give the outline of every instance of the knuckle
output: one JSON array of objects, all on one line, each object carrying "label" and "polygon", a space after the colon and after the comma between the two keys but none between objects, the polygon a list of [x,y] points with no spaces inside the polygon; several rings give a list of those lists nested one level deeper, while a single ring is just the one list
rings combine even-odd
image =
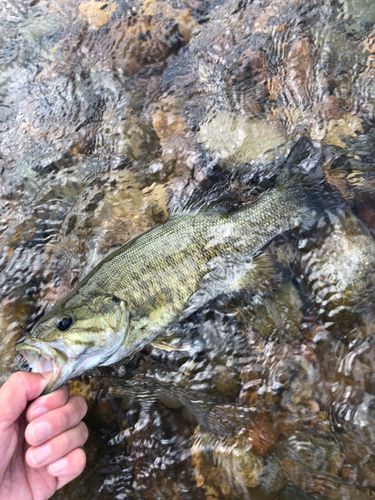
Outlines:
[{"label": "knuckle", "polygon": [[70,429],[72,426],[72,415],[69,407],[67,406],[69,405],[66,405],[60,409],[60,411],[62,419],[63,429]]},{"label": "knuckle", "polygon": [[54,395],[56,399],[63,400],[68,400],[69,394],[69,388],[66,386],[68,385],[64,385],[60,387],[55,391],[53,391],[50,395],[50,396]]},{"label": "knuckle", "polygon": [[82,418],[86,415],[88,407],[87,408],[87,404],[84,399],[80,396],[73,396],[69,399],[71,399],[77,410],[80,416],[80,418]]},{"label": "knuckle", "polygon": [[75,477],[82,473],[85,467],[86,463],[86,455],[82,448],[76,448],[75,450],[71,452],[69,458],[71,470],[71,472]]},{"label": "knuckle", "polygon": [[23,386],[27,385],[27,381],[25,377],[27,376],[27,373],[25,372],[15,372],[9,377],[8,382],[9,383],[15,386]]},{"label": "knuckle", "polygon": [[70,393],[70,388],[69,384],[65,384],[59,388],[58,391],[60,391],[61,395],[63,396],[65,400],[68,400]]},{"label": "knuckle", "polygon": [[48,398],[52,406],[55,407],[66,404],[69,398],[69,389],[64,385],[51,393],[45,396],[45,398]]},{"label": "knuckle", "polygon": [[87,427],[85,423],[83,422],[82,421],[79,425],[80,427],[79,431],[83,442],[84,443],[86,442],[89,436],[89,432]]},{"label": "knuckle", "polygon": [[87,438],[88,434],[85,424],[81,423],[61,435],[61,439],[60,446],[65,450],[73,450],[79,448],[83,445]]},{"label": "knuckle", "polygon": [[86,441],[88,437],[88,431],[86,425],[82,422],[81,422],[76,426],[75,431],[75,439],[76,447],[79,447],[83,445]]},{"label": "knuckle", "polygon": [[74,428],[67,432],[66,433],[64,437],[64,443],[65,449],[69,452],[77,448],[79,443],[77,443],[78,439],[78,434],[77,436],[76,428]]},{"label": "knuckle", "polygon": [[77,473],[80,474],[83,470],[85,467],[87,459],[84,450],[81,448],[80,447],[77,451],[79,452],[77,463]]},{"label": "knuckle", "polygon": [[73,442],[73,438],[70,432],[63,432],[59,437],[59,442],[58,444],[60,449],[66,451],[71,449],[72,447]]},{"label": "knuckle", "polygon": [[87,406],[85,402],[82,397],[76,396],[72,396],[64,406],[60,408],[60,411],[62,419],[62,429],[69,429],[75,426],[85,415],[87,410]]},{"label": "knuckle", "polygon": [[47,395],[41,396],[41,400],[43,401],[43,405],[48,408],[49,411],[56,409],[62,408],[68,400],[69,394],[63,386],[58,389]]}]

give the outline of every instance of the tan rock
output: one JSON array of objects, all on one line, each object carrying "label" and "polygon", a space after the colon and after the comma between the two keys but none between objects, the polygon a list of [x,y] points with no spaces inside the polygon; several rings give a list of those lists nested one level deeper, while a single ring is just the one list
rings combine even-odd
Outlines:
[{"label": "tan rock", "polygon": [[80,15],[78,16],[82,19],[87,21],[89,25],[89,29],[97,30],[108,22],[113,12],[117,11],[117,6],[109,0],[108,2],[103,1],[103,2],[92,0],[88,0],[82,2],[78,7]]},{"label": "tan rock", "polygon": [[202,433],[196,429],[191,450],[191,458],[195,473],[197,485],[204,488],[208,496],[230,499],[236,497],[246,497],[249,488],[254,488],[259,484],[263,471],[263,460],[252,453],[246,443],[244,436],[237,436],[233,438],[221,438],[209,433]]},{"label": "tan rock", "polygon": [[144,209],[149,217],[157,223],[164,221],[168,216],[168,209],[167,204],[168,190],[166,185],[156,184],[155,183],[149,187],[143,190],[144,194],[143,203],[144,201]]},{"label": "tan rock", "polygon": [[320,126],[317,125],[312,127],[310,133],[312,140],[320,142],[324,142],[342,148],[346,148],[347,146],[346,141],[351,137],[355,137],[364,133],[362,122],[360,118],[349,113],[348,113],[339,119],[333,119],[326,121]]},{"label": "tan rock", "polygon": [[35,312],[35,305],[26,300],[15,297],[7,297],[1,301],[0,306],[0,385],[14,370],[14,363],[17,353],[14,348],[16,344],[20,339],[24,332],[24,328],[26,327],[31,314]]},{"label": "tan rock", "polygon": [[325,140],[328,144],[344,148],[346,147],[345,138],[354,137],[363,133],[364,132],[361,119],[351,114],[346,114],[343,119],[335,120],[329,120],[327,127],[327,134]]},{"label": "tan rock", "polygon": [[240,162],[247,162],[255,159],[270,150],[272,150],[284,143],[285,137],[282,129],[273,124],[269,124],[266,120],[260,119],[250,119],[246,117],[232,115],[225,113],[217,113],[213,117],[209,118],[202,124],[197,136],[198,141],[216,157],[220,160],[225,160],[233,157]]}]

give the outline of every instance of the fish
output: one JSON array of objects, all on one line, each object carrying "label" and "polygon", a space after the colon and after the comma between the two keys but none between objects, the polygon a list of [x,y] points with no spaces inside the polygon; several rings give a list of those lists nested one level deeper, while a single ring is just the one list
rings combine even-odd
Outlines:
[{"label": "fish", "polygon": [[275,237],[304,223],[314,222],[336,208],[333,197],[324,186],[324,173],[321,156],[303,136],[294,147],[285,162],[275,186],[264,193],[255,201],[232,212],[208,211],[193,212],[172,217],[130,241],[106,257],[69,293],[35,324],[30,333],[16,348],[25,358],[33,372],[53,371],[52,377],[44,392],[51,392],[71,379],[93,368],[110,365],[130,356],[148,344],[152,344],[168,328],[227,290],[246,287],[246,277],[251,277],[256,261],[254,257]]}]

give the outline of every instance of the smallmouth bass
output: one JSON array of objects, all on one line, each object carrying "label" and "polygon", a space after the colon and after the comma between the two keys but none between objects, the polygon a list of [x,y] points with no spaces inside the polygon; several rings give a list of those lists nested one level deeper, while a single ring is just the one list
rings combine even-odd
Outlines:
[{"label": "smallmouth bass", "polygon": [[172,218],[129,242],[104,259],[64,298],[36,323],[28,337],[16,348],[27,360],[32,370],[38,372],[53,370],[53,376],[45,392],[50,392],[74,377],[94,367],[113,364],[153,341],[169,326],[196,310],[208,301],[223,292],[243,287],[253,267],[252,257],[276,236],[307,221],[315,221],[326,214],[332,197],[325,194],[320,181],[324,176],[320,157],[305,137],[301,138],[288,157],[275,187],[261,196],[253,203],[228,214],[202,212]]}]

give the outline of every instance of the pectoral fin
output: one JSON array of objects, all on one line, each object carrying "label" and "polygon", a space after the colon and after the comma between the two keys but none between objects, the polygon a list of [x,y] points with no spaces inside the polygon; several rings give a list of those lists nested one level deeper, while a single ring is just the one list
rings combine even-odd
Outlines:
[{"label": "pectoral fin", "polygon": [[131,323],[131,328],[126,340],[126,344],[145,344],[154,339],[157,335],[161,334],[170,323],[175,319],[176,313],[176,308],[173,302],[172,294],[170,290],[165,288],[150,297],[145,301],[142,304],[132,318]]},{"label": "pectoral fin", "polygon": [[190,343],[184,342],[180,339],[172,335],[167,336],[160,336],[149,344],[153,347],[162,350],[169,352],[176,351],[189,351],[192,347]]},{"label": "pectoral fin", "polygon": [[133,321],[137,323],[141,326],[143,324],[153,324],[163,320],[164,317],[169,314],[173,311],[173,300],[171,292],[169,289],[162,289],[161,291],[153,295],[146,300],[142,304],[133,317]]}]

